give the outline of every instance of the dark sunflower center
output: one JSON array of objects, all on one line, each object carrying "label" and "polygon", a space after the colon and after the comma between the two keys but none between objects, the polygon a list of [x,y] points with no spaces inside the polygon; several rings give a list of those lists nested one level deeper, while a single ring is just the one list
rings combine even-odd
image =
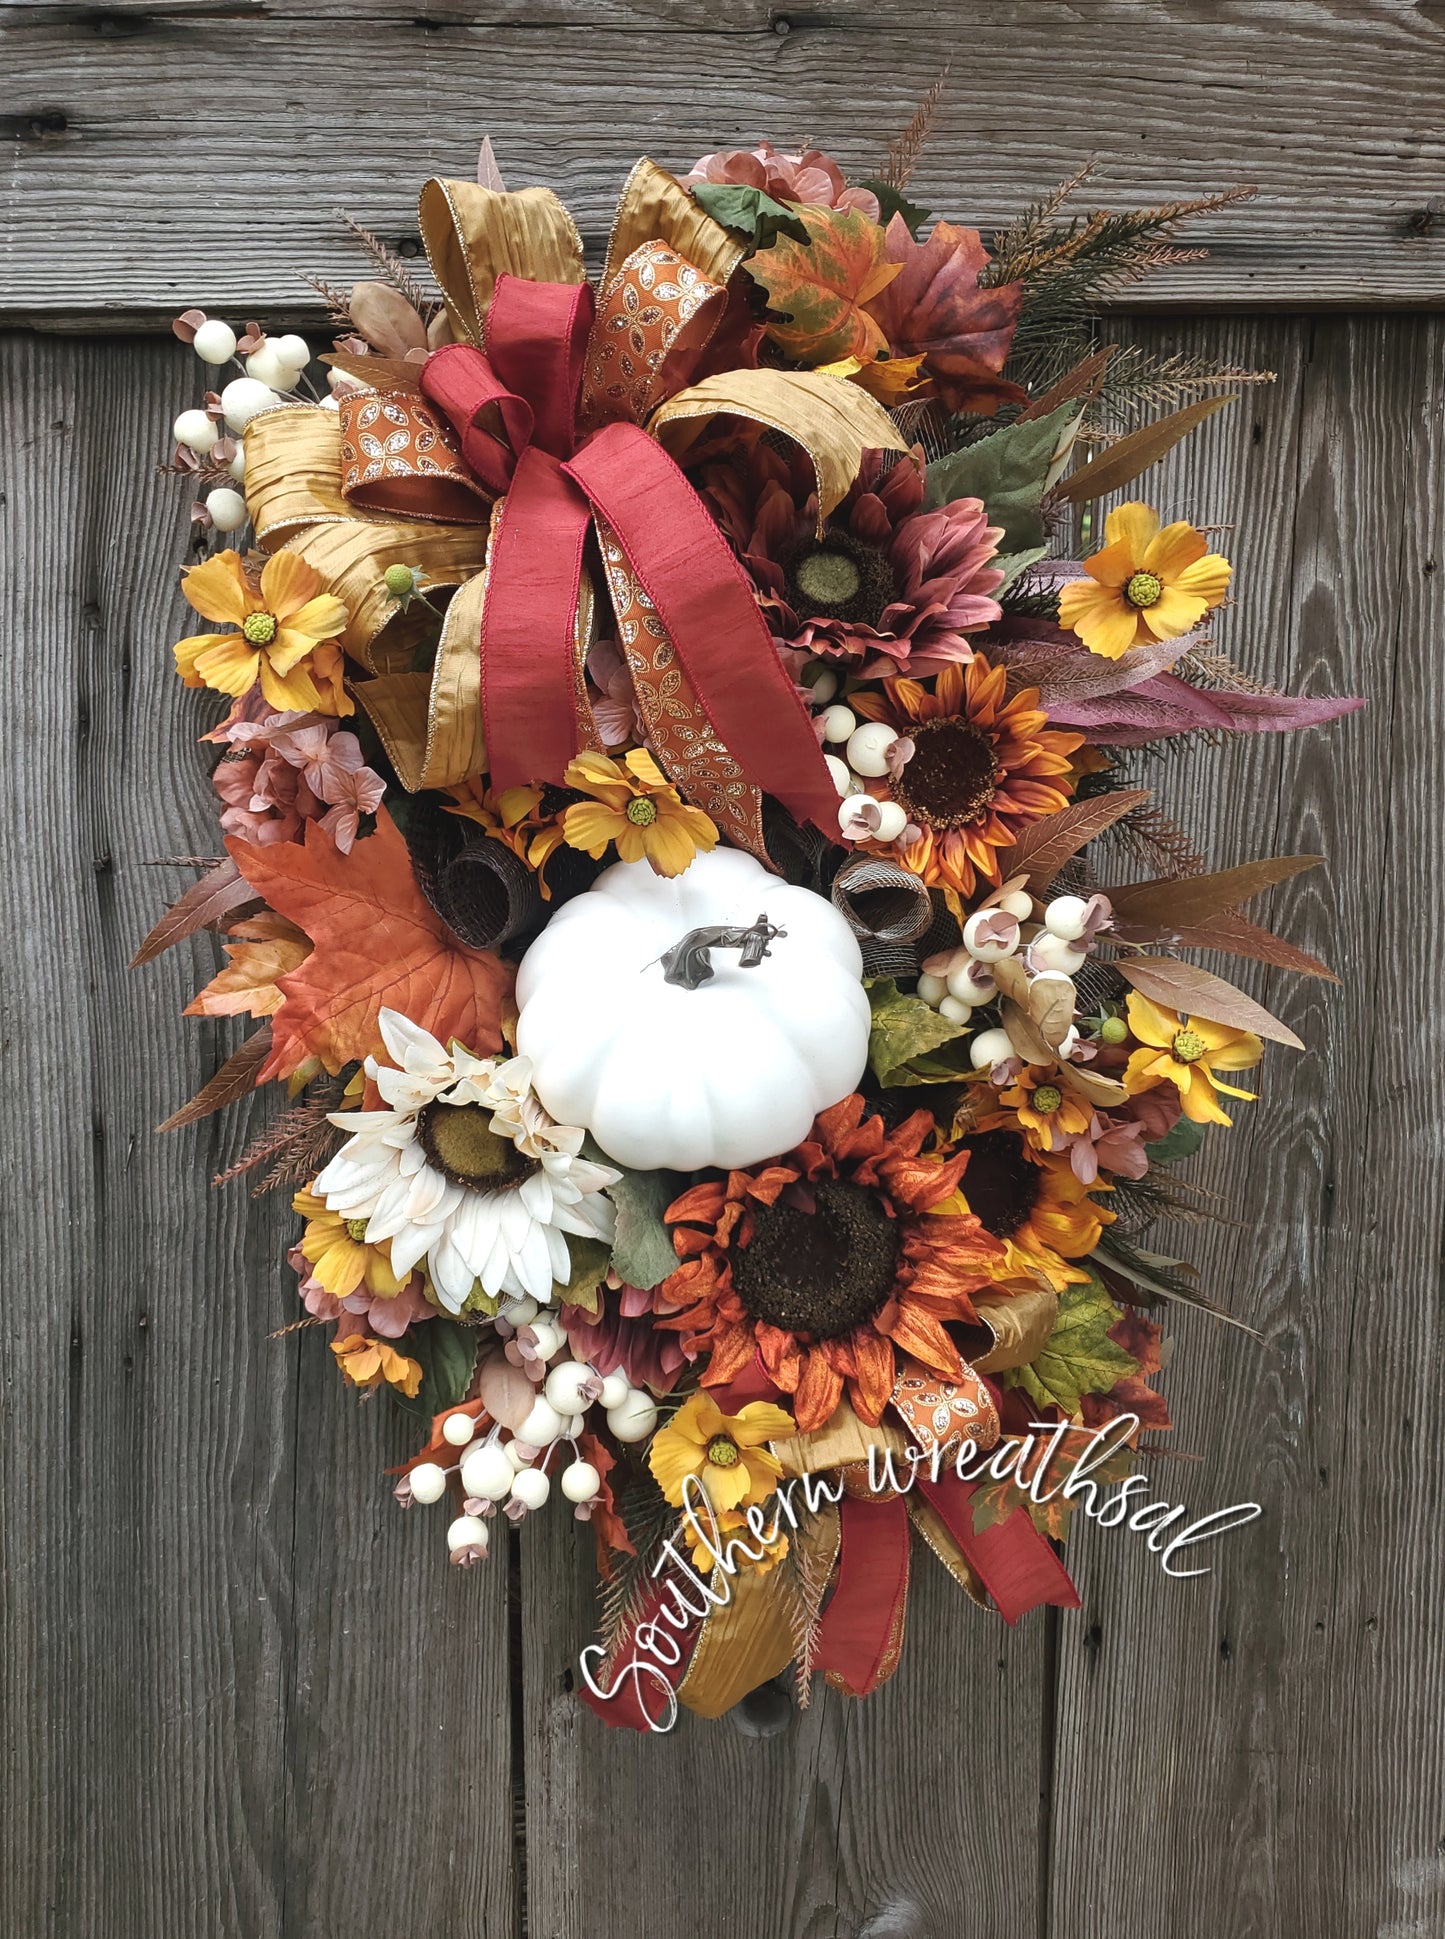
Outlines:
[{"label": "dark sunflower center", "polygon": [[785,566],[786,593],[790,604],[801,616],[825,618],[877,627],[885,609],[898,596],[894,570],[883,552],[841,531],[828,531],[822,539],[805,540],[789,557]]},{"label": "dark sunflower center", "polygon": [[495,1191],[517,1183],[537,1170],[537,1163],[518,1150],[512,1140],[492,1131],[491,1114],[477,1104],[453,1105],[434,1100],[419,1115],[416,1134],[430,1163],[453,1182],[481,1192]]},{"label": "dark sunflower center", "polygon": [[960,1185],[968,1205],[987,1231],[999,1239],[1011,1239],[1027,1222],[1038,1202],[1042,1175],[1025,1157],[1023,1139],[1008,1131],[992,1131],[965,1138],[960,1146],[971,1154]]},{"label": "dark sunflower center", "polygon": [[914,744],[914,752],[892,784],[892,795],[913,820],[938,829],[959,829],[980,820],[987,812],[995,795],[1001,767],[989,737],[973,723],[957,717],[912,724],[907,731]]},{"label": "dark sunflower center", "polygon": [[757,1209],[752,1242],[733,1253],[732,1274],[735,1290],[752,1319],[819,1340],[829,1340],[848,1334],[878,1312],[895,1288],[900,1242],[899,1228],[878,1198],[862,1188],[843,1181],[826,1180],[812,1188],[816,1206],[812,1213],[782,1202]]}]

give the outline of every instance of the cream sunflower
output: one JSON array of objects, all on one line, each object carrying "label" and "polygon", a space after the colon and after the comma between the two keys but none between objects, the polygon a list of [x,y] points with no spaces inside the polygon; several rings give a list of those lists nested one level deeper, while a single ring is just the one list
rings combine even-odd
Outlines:
[{"label": "cream sunflower", "polygon": [[330,1122],[353,1134],[311,1188],[330,1210],[351,1222],[366,1220],[362,1237],[369,1246],[389,1242],[391,1270],[403,1278],[423,1260],[438,1300],[450,1311],[459,1312],[478,1286],[487,1297],[529,1295],[545,1303],[572,1272],[566,1234],[610,1243],[614,1213],[604,1192],[621,1174],[579,1156],[584,1132],[555,1124],[531,1091],[529,1059],[477,1058],[455,1042],[449,1050],[401,1014],[383,1009],[378,1022],[393,1068],[368,1058],[366,1068],[388,1109],[334,1114]]}]

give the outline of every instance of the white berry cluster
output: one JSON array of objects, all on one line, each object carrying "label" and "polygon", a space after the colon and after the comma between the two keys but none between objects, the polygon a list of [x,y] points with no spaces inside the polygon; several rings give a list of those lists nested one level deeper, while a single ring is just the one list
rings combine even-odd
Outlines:
[{"label": "white berry cluster", "polygon": [[[236,332],[224,321],[191,311],[181,321],[191,327],[190,342],[201,362],[216,368],[234,362],[240,373],[223,386],[217,409],[193,408],[181,412],[172,425],[175,442],[202,460],[212,455],[224,429],[238,438],[257,412],[283,402],[302,382],[313,353],[305,339],[297,334],[247,339],[256,345],[240,357]],[[247,524],[248,512],[243,494],[232,486],[220,485],[208,492],[204,502],[211,526],[220,533],[236,532]],[[238,445],[225,468],[238,483],[244,478],[244,449]]]},{"label": "white berry cluster", "polygon": [[[840,831],[852,841],[896,842],[905,833],[908,818],[902,806],[890,800],[877,800],[867,792],[866,783],[890,772],[890,755],[901,737],[886,722],[860,721],[851,708],[839,701],[826,706],[818,717],[825,746],[825,761],[840,797],[838,816]],[[836,691],[836,674],[825,668],[810,691],[815,702]]]},{"label": "white berry cluster", "polygon": [[[996,897],[988,906],[972,914],[963,925],[961,947],[929,959],[917,985],[917,995],[949,1020],[963,1026],[973,1022],[973,1012],[994,1001],[999,992],[995,966],[1005,959],[1017,959],[1031,987],[1042,982],[1068,1001],[1072,1015],[1078,995],[1072,978],[1085,964],[1096,936],[1107,924],[1111,912],[1106,897],[1062,895],[1043,905],[1042,923],[1034,920],[1035,901],[1026,891],[1014,888]],[[1005,1029],[994,1027],[977,1032],[969,1046],[970,1061],[976,1070],[989,1070],[1016,1054]],[[1080,1041],[1077,1027],[1071,1023],[1058,1046],[1059,1061],[1067,1061]]]},{"label": "white berry cluster", "polygon": [[579,1519],[589,1519],[602,1483],[597,1467],[582,1457],[577,1444],[589,1407],[601,1407],[613,1438],[628,1445],[645,1440],[656,1425],[657,1407],[648,1392],[634,1388],[620,1371],[603,1375],[587,1362],[572,1357],[561,1325],[530,1298],[507,1301],[499,1314],[500,1330],[512,1334],[508,1355],[538,1388],[530,1410],[513,1431],[495,1423],[483,1432],[478,1419],[487,1419],[480,1404],[467,1403],[450,1411],[442,1422],[442,1437],[458,1456],[450,1466],[429,1458],[413,1465],[395,1490],[403,1505],[435,1503],[443,1498],[454,1475],[461,1490],[462,1511],[447,1528],[448,1549],[454,1565],[471,1566],[486,1558],[489,1544],[488,1522],[499,1509],[515,1524],[547,1503],[553,1486],[549,1466],[560,1448],[569,1447],[572,1458],[557,1472],[557,1484]]}]

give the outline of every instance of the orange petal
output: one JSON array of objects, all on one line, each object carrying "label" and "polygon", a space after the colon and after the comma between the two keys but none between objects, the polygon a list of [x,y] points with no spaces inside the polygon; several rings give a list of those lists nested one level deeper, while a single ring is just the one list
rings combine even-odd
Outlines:
[{"label": "orange petal", "polygon": [[316,570],[296,552],[282,548],[268,559],[261,573],[261,606],[281,621],[286,621],[306,605],[320,589],[322,581]]}]

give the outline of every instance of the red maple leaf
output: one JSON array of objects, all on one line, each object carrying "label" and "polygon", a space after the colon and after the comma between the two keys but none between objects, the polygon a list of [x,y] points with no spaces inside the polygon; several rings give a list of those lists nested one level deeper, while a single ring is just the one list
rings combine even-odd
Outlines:
[{"label": "red maple leaf", "polygon": [[990,260],[977,231],[938,221],[925,243],[915,242],[900,214],[894,216],[885,233],[885,260],[901,265],[897,275],[864,305],[883,333],[893,357],[924,354],[924,368],[948,410],[993,415],[1002,403],[1026,399],[1026,391],[999,376],[1011,346],[1023,296],[1020,282],[980,289],[979,276]]},{"label": "red maple leaf", "polygon": [[296,969],[276,979],[285,999],[273,1018],[273,1048],[256,1082],[287,1076],[310,1057],[318,1058],[333,1075],[346,1064],[384,1051],[377,1020],[381,1008],[395,1008],[444,1042],[454,1036],[479,1055],[501,1049],[500,1013],[514,974],[496,955],[462,946],[423,897],[417,885],[406,843],[384,808],[373,832],[344,855],[318,823],[308,824],[304,844],[282,843],[260,847],[232,838],[226,847],[245,880],[271,907],[297,925],[314,944],[310,955]]}]

